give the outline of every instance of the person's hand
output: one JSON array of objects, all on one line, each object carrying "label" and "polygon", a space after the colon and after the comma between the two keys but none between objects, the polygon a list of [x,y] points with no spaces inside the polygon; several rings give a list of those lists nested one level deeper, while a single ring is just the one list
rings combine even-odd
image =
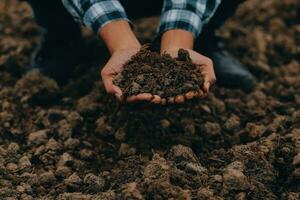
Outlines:
[{"label": "person's hand", "polygon": [[[194,97],[199,98],[203,98],[207,96],[209,92],[210,87],[216,82],[216,78],[213,66],[213,63],[211,59],[205,56],[204,56],[197,52],[193,50],[189,49],[184,49],[189,52],[190,57],[193,63],[198,67],[199,71],[203,77],[204,78],[204,82],[202,87],[200,91],[191,91],[186,94],[176,96],[175,98],[171,98],[170,102],[174,101],[173,100],[177,103],[183,103],[185,98],[186,99],[193,99]],[[165,50],[164,54],[165,53],[171,55],[171,57],[176,58],[178,55],[178,48],[174,48],[176,49],[171,49]]]},{"label": "person's hand", "polygon": [[138,101],[150,101],[154,98],[153,95],[146,93],[140,94],[133,96],[124,99],[121,89],[117,86],[113,84],[113,81],[116,76],[120,75],[123,69],[123,65],[134,55],[140,50],[141,46],[138,40],[131,29],[129,23],[125,20],[117,20],[109,23],[103,27],[101,29],[99,32],[100,36],[106,44],[112,56],[104,67],[101,72],[101,76],[107,93],[115,95],[119,101],[126,101],[130,103]]},{"label": "person's hand", "polygon": [[153,95],[152,95],[148,93],[144,93],[133,96],[128,97],[127,99],[123,99],[123,97],[122,90],[117,86],[113,84],[113,81],[116,76],[120,75],[123,69],[123,65],[134,55],[141,49],[139,48],[130,48],[128,49],[124,49],[115,51],[111,56],[111,57],[107,63],[104,67],[101,72],[101,76],[107,93],[115,95],[118,100],[121,101],[126,101],[130,103],[132,103],[138,101],[150,101],[154,98]]},{"label": "person's hand", "polygon": [[179,29],[174,29],[165,32],[162,36],[160,52],[170,54],[174,58],[178,57],[178,49],[184,49],[188,51],[192,62],[198,66],[199,71],[202,75],[204,79],[204,83],[200,91],[191,91],[186,94],[178,95],[175,97],[169,97],[167,100],[161,99],[161,102],[166,102],[171,104],[174,103],[184,103],[185,99],[189,100],[195,98],[203,98],[207,96],[209,91],[209,88],[215,83],[216,79],[214,71],[213,64],[212,60],[204,56],[193,50],[194,38],[193,34],[191,32]]}]

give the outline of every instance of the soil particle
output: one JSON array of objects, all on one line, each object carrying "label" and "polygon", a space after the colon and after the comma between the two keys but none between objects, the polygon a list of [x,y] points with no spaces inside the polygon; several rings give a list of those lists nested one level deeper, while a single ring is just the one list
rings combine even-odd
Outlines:
[{"label": "soil particle", "polygon": [[76,174],[78,173],[73,173],[72,175],[65,179],[64,178],[64,182],[69,189],[72,190],[77,190],[81,187],[83,182],[81,178]]},{"label": "soil particle", "polygon": [[293,159],[293,165],[297,166],[300,165],[300,151]]},{"label": "soil particle", "polygon": [[186,146],[180,145],[176,145],[171,148],[168,154],[168,159],[172,160],[176,162],[186,161],[193,162],[197,162],[198,160],[196,156],[192,150],[192,149]]},{"label": "soil particle", "polygon": [[197,192],[197,199],[202,200],[208,200],[206,199],[212,200],[214,196],[214,194],[212,190],[208,188],[200,188]]},{"label": "soil particle", "polygon": [[80,141],[78,139],[72,138],[68,138],[64,143],[64,147],[67,149],[73,150],[77,148],[80,144]]},{"label": "soil particle", "polygon": [[79,128],[83,121],[83,117],[81,117],[79,113],[74,111],[70,113],[66,116],[66,118],[73,130],[76,130],[74,129]]},{"label": "soil particle", "polygon": [[172,58],[168,55],[161,55],[155,52],[152,52],[143,47],[138,53],[131,58],[128,62],[124,64],[124,69],[120,75],[113,82],[121,88],[125,97],[136,95],[142,93],[149,93],[163,97],[173,97],[181,94],[185,94],[191,91],[199,91],[203,83],[203,80],[200,74],[198,67],[192,63],[188,52],[182,49],[178,50],[178,56],[177,60]]},{"label": "soil particle", "polygon": [[58,166],[55,172],[55,174],[56,176],[61,178],[65,178],[71,175],[72,173],[72,172],[71,168],[63,166]]},{"label": "soil particle", "polygon": [[260,137],[263,135],[266,130],[266,127],[263,125],[256,124],[252,123],[247,123],[246,126],[247,135],[251,138],[255,138]]},{"label": "soil particle", "polygon": [[19,152],[20,148],[20,147],[17,143],[11,142],[13,143],[10,143],[7,149],[7,152],[5,152],[4,148],[3,150],[3,154],[6,154],[7,153],[9,155],[15,155]]},{"label": "soil particle", "polygon": [[112,133],[112,127],[106,123],[105,117],[101,117],[97,119],[96,124],[95,132],[100,136],[105,137],[110,136]]},{"label": "soil particle", "polygon": [[8,163],[6,167],[7,170],[11,172],[16,172],[18,169],[18,165],[14,163]]},{"label": "soil particle", "polygon": [[116,140],[121,142],[124,141],[125,141],[126,137],[126,133],[123,128],[120,128],[115,132],[114,136]]},{"label": "soil particle", "polygon": [[46,143],[48,138],[48,134],[49,130],[45,129],[44,130],[40,130],[29,134],[28,139],[27,141],[28,145],[39,145],[44,144]]},{"label": "soil particle", "polygon": [[29,158],[26,156],[24,156],[20,158],[18,165],[19,169],[31,168],[29,167],[31,167],[31,163]]},{"label": "soil particle", "polygon": [[240,127],[240,119],[237,115],[233,114],[231,114],[231,115],[226,121],[223,126],[224,126],[225,129],[229,131],[237,131]]},{"label": "soil particle", "polygon": [[50,138],[45,146],[46,151],[51,151],[58,152],[62,150],[62,145],[53,138]]},{"label": "soil particle", "polygon": [[45,172],[39,175],[39,180],[40,184],[45,185],[54,185],[56,180],[56,178],[53,172],[51,171],[47,171],[49,172]]},{"label": "soil particle", "polygon": [[250,186],[247,178],[244,174],[243,171],[245,167],[241,162],[236,162],[229,164],[225,169],[223,174],[224,186],[229,190],[245,190],[249,189]]},{"label": "soil particle", "polygon": [[165,129],[169,127],[170,127],[171,124],[169,120],[165,119],[162,119],[160,122],[162,127]]},{"label": "soil particle", "polygon": [[77,200],[77,199],[80,200],[92,200],[93,196],[91,195],[87,195],[80,193],[64,193],[58,196],[60,197],[56,198],[59,200],[74,200],[72,199]]},{"label": "soil particle", "polygon": [[130,156],[135,154],[136,153],[136,149],[132,147],[131,147],[127,144],[126,143],[122,143],[120,146],[119,150],[118,152],[119,156]]},{"label": "soil particle", "polygon": [[218,123],[210,122],[206,122],[203,127],[205,133],[207,137],[211,138],[212,137],[219,135],[221,132],[221,128],[219,124]]},{"label": "soil particle", "polygon": [[38,104],[42,105],[51,103],[57,100],[58,98],[58,92],[59,88],[56,82],[53,80],[42,75],[38,72],[37,71],[33,71],[30,73],[26,74],[23,78],[16,82],[15,87],[16,95],[20,97],[21,97],[21,102],[26,103],[31,103]]},{"label": "soil particle", "polygon": [[90,173],[85,176],[83,182],[84,180],[84,183],[89,191],[96,192],[98,192],[103,191],[103,190],[105,186],[105,180],[102,178],[91,173]]},{"label": "soil particle", "polygon": [[144,199],[141,193],[137,187],[137,183],[133,182],[129,183],[125,184],[127,185],[122,186],[122,191],[121,198],[124,199],[140,200]]},{"label": "soil particle", "polygon": [[58,126],[59,126],[57,132],[58,130],[58,133],[59,137],[63,140],[65,140],[71,137],[72,135],[73,130],[71,125],[69,124],[67,120],[63,119],[64,120],[59,121]]},{"label": "soil particle", "polygon": [[35,174],[26,172],[22,174],[21,175],[20,177],[22,181],[27,183],[32,186],[34,186],[38,184],[39,182],[38,176]]},{"label": "soil particle", "polygon": [[65,166],[72,166],[74,164],[74,160],[73,157],[68,153],[66,152],[62,154],[60,158],[58,163],[57,164],[58,167]]},{"label": "soil particle", "polygon": [[93,160],[93,159],[95,155],[95,154],[92,150],[85,148],[83,149],[81,149],[79,153],[81,159],[86,160]]},{"label": "soil particle", "polygon": [[99,106],[99,105],[95,98],[96,95],[93,93],[90,94],[81,98],[77,101],[76,108],[77,111],[84,116],[86,115],[90,115],[94,113],[98,110]]}]

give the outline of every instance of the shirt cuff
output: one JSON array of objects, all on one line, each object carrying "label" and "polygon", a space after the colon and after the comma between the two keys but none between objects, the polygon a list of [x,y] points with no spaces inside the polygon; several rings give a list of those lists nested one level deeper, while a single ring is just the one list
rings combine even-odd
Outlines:
[{"label": "shirt cuff", "polygon": [[161,17],[161,21],[158,30],[158,37],[159,37],[165,32],[169,30],[176,29],[182,29],[191,32],[195,38],[201,33],[202,27],[202,22],[200,16],[198,15],[194,12],[188,10],[180,9],[172,9],[163,13]]},{"label": "shirt cuff", "polygon": [[109,1],[103,1],[91,4],[92,5],[83,5],[85,11],[82,18],[82,21],[84,25],[92,29],[96,33],[105,25],[113,21],[122,20],[124,20],[129,21],[127,17],[124,9],[118,0],[111,0]]}]

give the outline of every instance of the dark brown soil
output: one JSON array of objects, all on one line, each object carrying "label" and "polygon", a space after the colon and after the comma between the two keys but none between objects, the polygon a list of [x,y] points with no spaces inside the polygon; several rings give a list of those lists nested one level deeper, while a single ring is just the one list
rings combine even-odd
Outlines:
[{"label": "dark brown soil", "polygon": [[[246,94],[241,91],[215,87],[206,98],[200,101],[190,101],[180,106],[144,106],[140,105],[120,106],[115,99],[106,94],[99,76],[100,66],[104,65],[108,55],[104,48],[92,37],[88,31],[84,30],[86,49],[82,62],[78,64],[69,84],[60,88],[55,81],[36,72],[25,75],[24,70],[28,63],[32,52],[38,44],[39,30],[33,21],[31,12],[27,4],[12,0],[0,1],[0,199],[9,200],[21,199],[28,200],[37,199],[58,200],[77,199],[89,200],[116,199],[227,199],[279,199],[296,200],[300,199],[300,41],[300,0],[248,0],[242,5],[234,18],[229,21],[219,33],[226,41],[230,47],[230,51],[242,61],[258,77],[258,84],[253,92]],[[158,17],[143,21],[138,21],[137,34],[145,43],[153,39]]]},{"label": "dark brown soil", "polygon": [[192,91],[199,91],[203,83],[203,80],[198,67],[192,63],[188,52],[182,49],[178,50],[178,58],[174,59],[168,54],[161,55],[155,52],[152,52],[144,48],[134,56],[124,65],[124,69],[120,76],[115,79],[114,83],[120,87],[125,97],[136,95],[142,93],[148,93],[159,96],[163,98],[170,97],[175,97],[176,95],[185,94]]}]

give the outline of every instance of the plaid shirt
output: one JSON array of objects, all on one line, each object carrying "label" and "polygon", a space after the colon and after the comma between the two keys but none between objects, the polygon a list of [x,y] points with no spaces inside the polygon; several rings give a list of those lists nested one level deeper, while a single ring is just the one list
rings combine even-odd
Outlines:
[{"label": "plaid shirt", "polygon": [[[195,37],[199,35],[202,29],[203,24],[207,23],[213,15],[221,1],[222,0],[164,0],[160,23],[158,30],[159,35],[168,30],[175,29],[183,29],[192,32]],[[72,14],[76,21],[82,22],[85,26],[92,28],[96,33],[102,27],[107,24],[113,21],[118,20],[125,20],[129,21],[126,15],[126,13],[119,0],[62,0],[64,4],[68,11]]]}]

